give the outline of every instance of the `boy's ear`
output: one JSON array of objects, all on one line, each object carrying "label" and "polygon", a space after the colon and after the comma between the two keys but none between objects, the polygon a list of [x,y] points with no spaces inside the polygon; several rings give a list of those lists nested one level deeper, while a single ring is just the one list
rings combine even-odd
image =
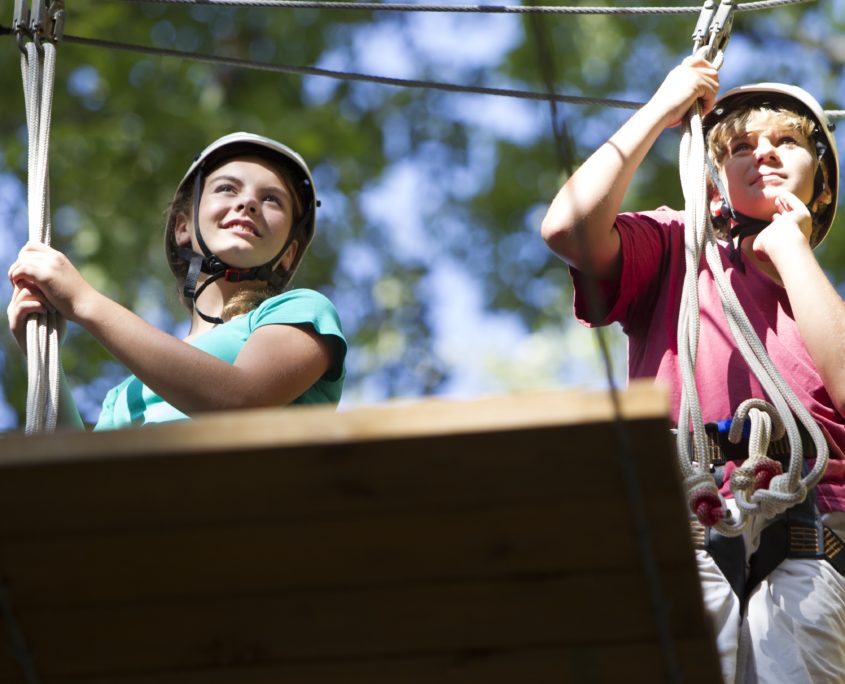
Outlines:
[{"label": "boy's ear", "polygon": [[191,233],[189,225],[189,218],[180,212],[177,216],[174,226],[174,236],[177,246],[184,247],[191,245]]},{"label": "boy's ear", "polygon": [[714,191],[710,199],[710,213],[711,217],[720,217],[722,211],[723,205],[723,201],[720,194]]},{"label": "boy's ear", "polygon": [[832,201],[832,193],[827,182],[823,183],[822,191],[818,195],[813,202],[813,211],[828,206]]}]

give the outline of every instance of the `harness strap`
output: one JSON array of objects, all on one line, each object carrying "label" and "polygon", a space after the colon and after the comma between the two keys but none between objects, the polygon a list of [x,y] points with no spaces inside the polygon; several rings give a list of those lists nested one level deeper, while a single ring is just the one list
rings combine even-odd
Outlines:
[{"label": "harness strap", "polygon": [[[748,448],[747,435],[738,443],[731,442],[729,438],[730,420],[716,422],[712,422],[704,424],[705,432],[705,444],[711,465],[717,467],[723,466],[729,461],[741,461],[748,458]],[[786,469],[791,451],[788,436],[784,436],[780,438],[771,440],[766,455],[781,462]],[[801,438],[803,458],[812,459],[816,458],[815,444],[811,436],[800,422],[797,427]],[[717,486],[721,487],[723,481],[719,479]]]},{"label": "harness strap", "polygon": [[700,523],[696,517],[692,516],[689,522],[694,549],[704,550],[711,556],[736,595],[743,599],[746,589],[745,550],[742,536],[730,537],[721,534],[711,527],[706,527]]}]

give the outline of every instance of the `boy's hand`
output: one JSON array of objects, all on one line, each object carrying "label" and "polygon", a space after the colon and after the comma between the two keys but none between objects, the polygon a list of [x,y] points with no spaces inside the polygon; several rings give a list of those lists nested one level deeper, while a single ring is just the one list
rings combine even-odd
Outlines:
[{"label": "boy's hand", "polygon": [[809,209],[796,195],[786,190],[781,190],[780,194],[775,199],[776,211],[770,224],[754,238],[753,249],[755,254],[761,261],[773,261],[778,251],[790,250],[808,246],[812,232],[812,219]]},{"label": "boy's hand", "polygon": [[692,55],[684,59],[682,63],[670,71],[661,85],[649,101],[649,105],[662,109],[667,128],[677,126],[696,100],[701,100],[702,116],[710,112],[713,108],[719,87],[718,71],[711,63],[700,57]]}]

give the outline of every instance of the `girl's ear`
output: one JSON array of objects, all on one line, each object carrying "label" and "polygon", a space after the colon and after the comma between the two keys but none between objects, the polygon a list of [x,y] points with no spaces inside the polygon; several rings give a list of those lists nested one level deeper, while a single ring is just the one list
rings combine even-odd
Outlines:
[{"label": "girl's ear", "polygon": [[174,226],[174,236],[177,246],[184,247],[190,246],[192,237],[191,233],[189,217],[182,213],[178,213]]},{"label": "girl's ear", "polygon": [[282,266],[286,272],[288,271],[293,263],[298,252],[298,241],[294,240],[289,246],[276,265],[275,268]]}]

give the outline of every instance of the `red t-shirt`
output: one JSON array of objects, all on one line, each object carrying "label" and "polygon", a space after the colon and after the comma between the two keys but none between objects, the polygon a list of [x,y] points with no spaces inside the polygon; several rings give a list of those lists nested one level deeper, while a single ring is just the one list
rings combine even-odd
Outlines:
[{"label": "red t-shirt", "polygon": [[[652,212],[618,215],[616,224],[621,238],[622,270],[619,282],[598,283],[606,314],[598,325],[620,322],[628,338],[628,378],[652,377],[669,389],[673,420],[677,422],[682,382],[677,360],[677,329],[685,269],[684,214],[664,207]],[[830,461],[825,475],[816,488],[821,510],[845,510],[845,419],[837,412],[800,337],[785,290],[746,260],[744,274],[729,261],[726,243],[719,243],[719,249],[728,279],[749,320],[773,362],[797,396],[819,424],[830,447]],[[730,419],[741,402],[749,398],[768,398],[746,363],[733,340],[711,272],[705,267],[699,273],[700,330],[695,375],[704,422]],[[575,286],[575,310],[577,318],[589,326],[583,275],[572,269]],[[733,466],[730,462],[726,468],[726,483]]]}]

